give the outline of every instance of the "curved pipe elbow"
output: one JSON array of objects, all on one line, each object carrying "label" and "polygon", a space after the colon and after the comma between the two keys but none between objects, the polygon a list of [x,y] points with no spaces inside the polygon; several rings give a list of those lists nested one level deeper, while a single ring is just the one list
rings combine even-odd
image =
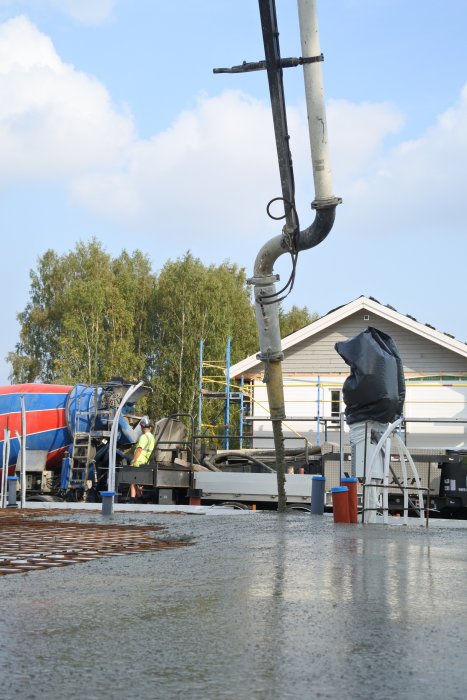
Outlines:
[{"label": "curved pipe elbow", "polygon": [[[315,219],[309,227],[299,232],[296,245],[296,252],[306,250],[314,247],[323,241],[332,229],[335,219],[337,206],[341,200],[336,197],[331,204],[317,207]],[[254,266],[254,278],[259,278],[268,276],[272,274],[275,261],[282,255],[287,252],[295,252],[290,249],[284,236],[280,235],[271,239],[262,247],[257,255]]]},{"label": "curved pipe elbow", "polygon": [[297,252],[315,247],[325,239],[331,230],[335,221],[336,209],[339,200],[328,206],[322,206],[316,209],[316,214],[315,219],[310,226],[299,233],[297,245]]},{"label": "curved pipe elbow", "polygon": [[289,251],[285,239],[283,235],[278,235],[266,242],[260,250],[257,255],[254,266],[254,278],[259,278],[268,276],[272,274],[275,261],[283,254]]}]

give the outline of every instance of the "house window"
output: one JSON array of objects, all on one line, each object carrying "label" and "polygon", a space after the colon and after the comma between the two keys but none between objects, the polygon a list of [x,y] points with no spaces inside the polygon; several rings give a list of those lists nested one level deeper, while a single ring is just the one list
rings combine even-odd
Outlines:
[{"label": "house window", "polygon": [[341,400],[341,390],[331,390],[331,418],[339,418],[340,414]]},{"label": "house window", "polygon": [[463,375],[424,375],[426,376],[412,377],[406,379],[407,383],[434,382],[463,382],[467,381],[467,376]]}]

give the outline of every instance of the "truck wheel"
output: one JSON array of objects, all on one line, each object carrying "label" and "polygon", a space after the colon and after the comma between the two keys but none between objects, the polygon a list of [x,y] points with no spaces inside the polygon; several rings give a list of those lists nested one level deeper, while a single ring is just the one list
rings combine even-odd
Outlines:
[{"label": "truck wheel", "polygon": [[226,507],[234,508],[242,510],[249,510],[249,508],[246,504],[238,502],[223,502],[219,504],[214,504],[220,507]]},{"label": "truck wheel", "polygon": [[27,503],[28,502],[60,502],[64,500],[60,498],[47,495],[33,495],[26,498]]}]

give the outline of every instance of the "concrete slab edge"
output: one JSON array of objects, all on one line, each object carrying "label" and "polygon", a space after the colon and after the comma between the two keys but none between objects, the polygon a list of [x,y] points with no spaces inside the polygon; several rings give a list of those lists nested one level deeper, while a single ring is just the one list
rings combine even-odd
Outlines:
[{"label": "concrete slab edge", "polygon": [[[114,504],[114,513],[150,513],[171,514],[182,513],[200,515],[229,515],[233,514],[238,515],[249,515],[257,513],[261,511],[246,510],[216,506],[163,505],[147,504],[117,504]],[[25,509],[30,510],[63,510],[64,512],[72,510],[79,510],[91,512],[102,512],[102,505],[98,503],[62,502],[54,502],[50,501],[44,502],[31,501],[25,503]]]}]

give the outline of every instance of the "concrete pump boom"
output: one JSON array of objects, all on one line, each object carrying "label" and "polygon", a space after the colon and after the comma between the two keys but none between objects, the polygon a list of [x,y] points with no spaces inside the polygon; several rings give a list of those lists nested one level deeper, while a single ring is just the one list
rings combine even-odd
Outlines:
[{"label": "concrete pump boom", "polygon": [[[260,250],[255,260],[253,276],[250,281],[254,286],[255,301],[260,347],[258,358],[264,362],[269,405],[275,444],[278,485],[278,510],[282,512],[286,508],[283,422],[285,409],[281,363],[283,359],[279,321],[279,303],[292,289],[298,252],[314,247],[324,240],[333,226],[337,206],[342,200],[333,195],[321,64],[323,59],[321,54],[315,0],[298,0],[298,9],[302,54],[300,58],[281,59],[275,0],[258,0],[266,61],[243,64],[230,69],[215,69],[215,72],[242,72],[267,69],[282,193],[282,197],[285,223],[281,234],[268,241]],[[312,207],[315,211],[315,219],[307,229],[300,230],[295,203],[294,174],[289,144],[282,68],[303,65],[311,153],[315,193]],[[280,291],[276,290],[277,275],[273,271],[275,261],[287,251],[292,257],[292,274],[287,284]]]}]

